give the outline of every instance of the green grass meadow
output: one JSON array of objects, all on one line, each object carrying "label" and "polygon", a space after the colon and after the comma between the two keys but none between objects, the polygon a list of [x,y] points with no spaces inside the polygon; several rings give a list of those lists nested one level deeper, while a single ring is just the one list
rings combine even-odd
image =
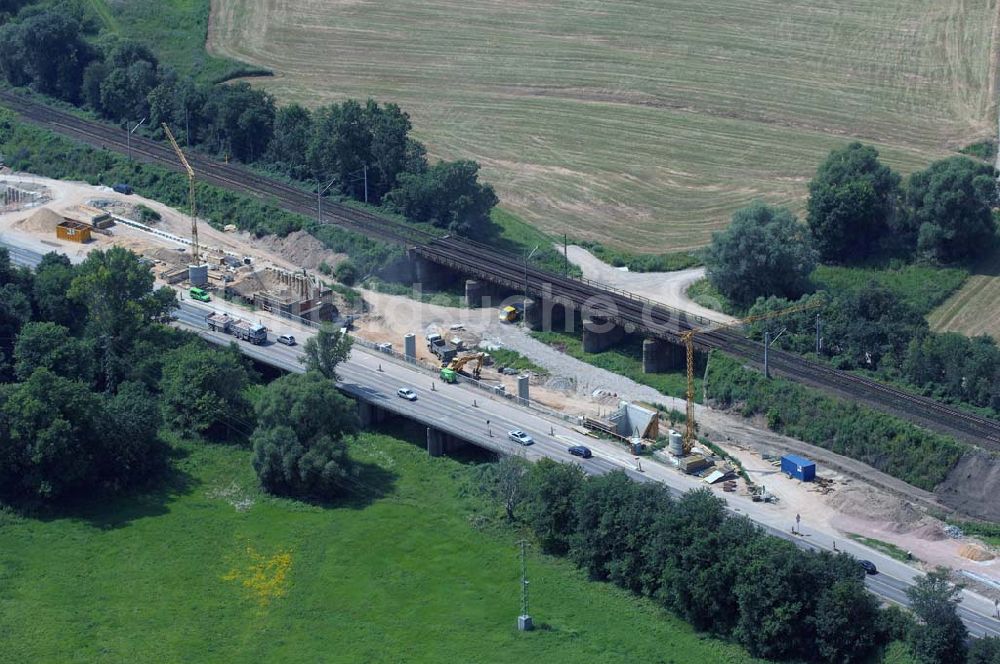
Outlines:
[{"label": "green grass meadow", "polygon": [[[493,525],[478,529],[472,523],[484,520],[479,503],[457,496],[471,459],[430,458],[418,444],[422,431],[400,428],[362,435],[351,452],[364,466],[357,487],[361,497],[345,505],[321,507],[267,497],[258,492],[246,449],[175,441],[177,475],[169,490],[80,508],[73,514],[36,519],[0,511],[0,662],[464,662],[753,662],[740,648],[694,633],[689,626],[647,602],[609,585],[590,582],[568,562],[530,553],[531,612],[539,629],[526,635],[515,630],[519,604],[519,565],[515,533]],[[246,510],[235,509],[243,500],[253,504]]]}]

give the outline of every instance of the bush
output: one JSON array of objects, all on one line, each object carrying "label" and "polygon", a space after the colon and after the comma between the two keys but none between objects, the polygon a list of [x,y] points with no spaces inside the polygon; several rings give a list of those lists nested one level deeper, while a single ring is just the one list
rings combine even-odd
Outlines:
[{"label": "bush", "polygon": [[349,261],[344,261],[339,264],[334,271],[335,277],[339,282],[348,286],[353,286],[356,282],[358,277],[358,273],[357,269],[353,263]]},{"label": "bush", "polygon": [[713,353],[708,369],[707,386],[709,397],[724,407],[739,407],[743,416],[766,415],[769,427],[778,432],[858,460],[920,488],[931,490],[944,479],[957,462],[966,446],[945,437],[925,431],[909,423],[855,404],[838,400],[781,379],[765,379],[761,374],[743,368],[739,362],[719,353]]}]

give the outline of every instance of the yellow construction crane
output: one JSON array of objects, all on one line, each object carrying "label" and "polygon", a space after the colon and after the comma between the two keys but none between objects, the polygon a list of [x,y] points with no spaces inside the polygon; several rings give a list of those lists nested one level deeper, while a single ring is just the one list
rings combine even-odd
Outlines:
[{"label": "yellow construction crane", "polygon": [[[685,457],[690,453],[696,438],[694,411],[694,339],[696,335],[719,331],[763,320],[767,320],[798,312],[820,307],[826,303],[820,299],[806,303],[796,305],[777,311],[748,317],[712,327],[684,332],[680,337],[686,351],[687,386],[686,393],[686,424],[683,447]],[[770,342],[766,339],[765,344]]]},{"label": "yellow construction crane", "polygon": [[166,123],[161,123],[168,139],[181,162],[187,172],[189,183],[189,201],[190,213],[192,220],[192,250],[193,264],[197,265],[200,264],[200,255],[198,235],[195,194],[195,174],[193,169],[188,162]]}]

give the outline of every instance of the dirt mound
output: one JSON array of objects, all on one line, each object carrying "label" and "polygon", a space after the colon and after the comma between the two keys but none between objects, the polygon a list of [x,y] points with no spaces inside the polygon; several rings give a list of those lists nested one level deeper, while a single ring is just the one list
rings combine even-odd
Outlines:
[{"label": "dirt mound", "polygon": [[332,267],[345,260],[346,255],[334,253],[320,241],[305,231],[296,231],[283,238],[275,236],[268,236],[256,238],[246,234],[241,234],[241,239],[274,253],[296,266],[311,269],[317,269],[321,263],[325,262]]},{"label": "dirt mound", "polygon": [[911,530],[910,534],[920,539],[932,541],[941,541],[947,539],[948,535],[944,531],[939,522],[930,522],[919,526]]},{"label": "dirt mound", "polygon": [[991,560],[996,557],[984,549],[978,546],[971,544],[963,544],[959,550],[959,555],[968,559],[981,562]]},{"label": "dirt mound", "polygon": [[1000,502],[995,497],[1000,494],[1000,459],[986,452],[977,451],[965,454],[951,471],[943,482],[936,487],[935,492],[944,504],[968,515],[992,521],[1000,521]]},{"label": "dirt mound", "polygon": [[912,527],[923,518],[923,514],[911,504],[893,496],[882,494],[869,487],[852,487],[837,492],[830,497],[829,504],[838,511],[846,515],[874,521],[891,522],[903,527]]},{"label": "dirt mound", "polygon": [[31,232],[54,232],[57,225],[64,220],[62,216],[46,207],[42,207],[23,220],[17,223],[17,226]]}]

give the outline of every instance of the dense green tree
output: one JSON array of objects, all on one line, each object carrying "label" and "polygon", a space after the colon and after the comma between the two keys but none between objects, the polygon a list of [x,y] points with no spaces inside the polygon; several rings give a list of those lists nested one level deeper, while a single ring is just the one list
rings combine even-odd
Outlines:
[{"label": "dense green tree", "polygon": [[113,247],[107,251],[93,250],[78,268],[69,290],[69,298],[86,306],[88,336],[95,340],[100,356],[101,373],[106,387],[112,390],[128,371],[128,356],[131,345],[139,336],[143,328],[150,322],[161,320],[176,303],[171,291],[152,291],[154,277],[147,266],[139,262],[137,254],[120,247]]},{"label": "dense green tree", "polygon": [[587,571],[592,580],[607,580],[625,534],[616,530],[621,508],[632,496],[634,485],[624,472],[615,471],[608,474],[588,479],[580,492],[575,512],[577,527],[571,539],[570,556],[581,567]]},{"label": "dense green tree", "polygon": [[234,431],[247,436],[251,435],[250,407],[244,392],[250,380],[239,350],[233,347],[223,350],[210,348],[200,342],[194,341],[165,354],[161,386],[162,393],[161,400],[167,422],[183,433],[204,435],[213,439],[228,438]]},{"label": "dense green tree", "polygon": [[143,384],[136,382],[127,382],[120,385],[116,394],[108,398],[99,422],[101,454],[95,457],[95,471],[106,483],[106,489],[115,490],[141,482],[163,467],[165,459],[165,448],[158,439],[158,430],[161,423],[161,410],[156,398]]},{"label": "dense green tree", "polygon": [[730,225],[726,231],[714,234],[705,258],[708,280],[731,301],[741,306],[750,306],[758,297],[777,296],[795,299],[805,293],[809,286],[809,276],[816,265],[816,253],[812,248],[807,231],[787,209],[770,207],[758,201],[735,212]]},{"label": "dense green tree", "polygon": [[342,396],[329,380],[314,371],[304,374],[289,374],[269,384],[259,396],[255,405],[257,426],[251,439],[253,450],[253,465],[263,486],[272,493],[317,498],[333,498],[349,489],[352,474],[352,465],[347,450],[346,438],[358,431],[358,423],[354,402]]},{"label": "dense green tree", "polygon": [[967,660],[967,664],[1000,664],[1000,638],[994,637],[986,637],[984,638],[974,639],[969,647]]},{"label": "dense green tree", "polygon": [[243,162],[251,162],[264,156],[273,136],[275,109],[274,99],[266,92],[252,88],[247,82],[210,88],[202,111],[209,125],[209,135],[213,148]]},{"label": "dense green tree", "polygon": [[313,115],[315,132],[306,160],[319,181],[324,181],[337,178],[341,192],[359,200],[364,200],[364,170],[371,161],[371,131],[364,108],[355,100],[348,100],[343,103],[317,109]]},{"label": "dense green tree", "polygon": [[0,477],[0,491],[10,497],[26,497],[30,499],[57,500],[93,481],[94,460],[99,427],[100,400],[85,385],[64,379],[43,368],[36,370],[25,382],[5,387],[5,393],[0,399]]},{"label": "dense green tree", "polygon": [[571,537],[576,528],[575,511],[577,495],[584,483],[585,475],[581,468],[574,464],[561,464],[545,457],[531,467],[527,481],[527,497],[525,501],[525,519],[536,535],[544,552],[565,556],[569,549]]},{"label": "dense green tree", "polygon": [[990,165],[967,158],[957,156],[933,163],[929,168],[911,175],[906,184],[906,200],[909,210],[908,226],[917,233],[917,248],[921,253],[941,262],[959,261],[977,257],[990,250],[995,245],[997,229],[992,210],[998,203],[995,169]]},{"label": "dense green tree", "polygon": [[10,378],[13,365],[13,351],[14,343],[20,330],[31,318],[31,307],[29,298],[14,283],[8,283],[0,287],[0,383]]},{"label": "dense green tree", "polygon": [[266,158],[291,177],[302,179],[308,179],[310,172],[307,162],[307,155],[313,132],[313,124],[312,115],[308,109],[293,103],[277,109],[274,121],[274,129]]},{"label": "dense green tree", "polygon": [[40,91],[74,103],[79,100],[83,71],[94,56],[83,36],[80,24],[74,17],[59,10],[55,10],[26,18],[21,25],[26,65],[32,77],[34,86]]},{"label": "dense green tree", "polygon": [[943,664],[962,661],[966,656],[968,631],[957,612],[960,589],[949,582],[949,570],[942,567],[919,578],[907,591],[911,609],[920,623],[911,631],[909,642],[912,651],[918,659],[926,664]]},{"label": "dense green tree", "polygon": [[326,434],[339,438],[352,435],[358,431],[359,425],[355,402],[342,395],[329,380],[317,372],[309,371],[304,374],[289,374],[271,382],[254,403],[257,426],[264,429],[285,425],[291,427],[297,438],[307,442]]},{"label": "dense green tree", "polygon": [[490,212],[498,200],[491,186],[478,181],[479,164],[472,161],[440,162],[420,173],[404,173],[399,178],[399,186],[387,195],[385,201],[388,208],[416,221],[427,222],[461,235],[481,238],[492,234]]},{"label": "dense green tree", "polygon": [[925,333],[917,336],[908,344],[901,372],[909,382],[931,393],[983,407],[991,407],[1000,411],[1000,349],[992,338],[984,335],[972,339],[956,333]]},{"label": "dense green tree", "polygon": [[853,142],[844,148],[833,150],[809,184],[808,224],[821,258],[826,262],[843,263],[860,261],[878,252],[893,221],[900,177],[878,160],[878,152],[872,147]]},{"label": "dense green tree", "polygon": [[904,303],[889,289],[872,281],[866,288],[848,293],[837,299],[836,304],[824,311],[824,333],[826,353],[836,356],[841,367],[877,369],[886,357],[901,360],[911,339],[917,334],[927,330],[927,322],[919,313]]},{"label": "dense green tree", "polygon": [[20,380],[27,380],[36,369],[44,367],[53,373],[62,377],[89,385],[94,378],[94,361],[92,345],[86,341],[72,337],[68,329],[58,324],[47,322],[28,322],[21,329],[14,348],[15,371]]},{"label": "dense green tree", "polygon": [[81,330],[85,322],[85,314],[67,295],[76,271],[65,254],[50,252],[43,256],[35,271],[32,293],[35,314],[38,319],[58,324],[75,331]]},{"label": "dense green tree", "polygon": [[337,365],[347,360],[350,354],[353,341],[349,335],[343,334],[328,324],[323,324],[314,336],[309,338],[304,345],[302,355],[298,360],[311,372],[317,372],[329,380],[336,381],[338,377],[336,370]]},{"label": "dense green tree", "polygon": [[149,115],[150,107],[150,93],[160,84],[159,65],[157,58],[145,44],[131,39],[123,39],[116,42],[111,46],[105,59],[106,72],[100,83],[100,110],[105,116],[118,121],[124,120],[130,123],[134,123]]},{"label": "dense green tree", "polygon": [[873,627],[878,621],[879,609],[877,600],[865,588],[859,579],[835,581],[832,585],[822,588],[815,608],[816,646],[822,661],[833,663],[866,661],[876,645],[877,635]]}]

